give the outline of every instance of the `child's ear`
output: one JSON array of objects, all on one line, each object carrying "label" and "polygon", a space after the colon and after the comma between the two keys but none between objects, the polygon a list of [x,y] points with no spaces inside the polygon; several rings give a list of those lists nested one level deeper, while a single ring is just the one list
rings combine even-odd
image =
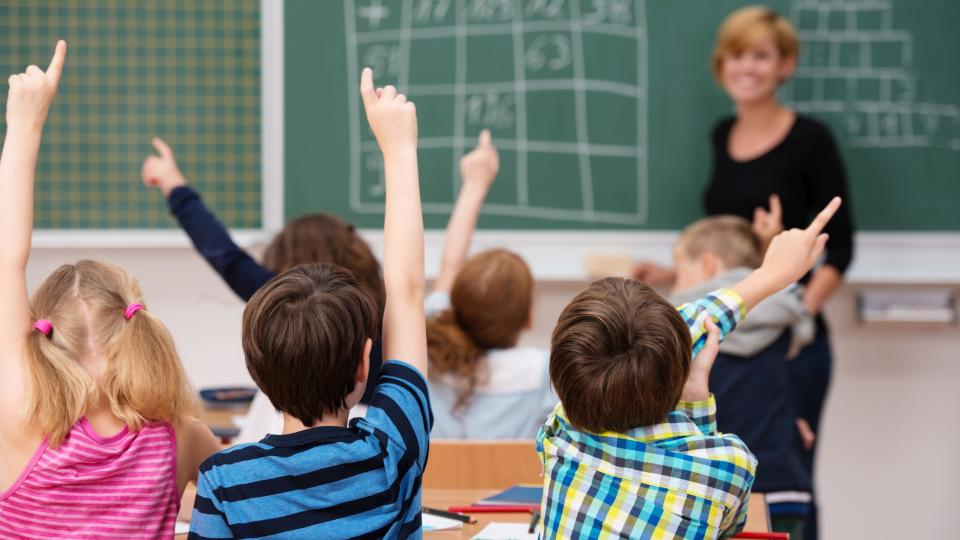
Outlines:
[{"label": "child's ear", "polygon": [[370,355],[372,348],[372,339],[366,338],[364,346],[361,361],[358,365],[356,376],[356,384],[365,384],[368,378],[370,361]]},{"label": "child's ear", "polygon": [[701,255],[699,262],[705,279],[711,279],[725,271],[725,266],[722,260],[715,254],[710,252],[706,252]]}]

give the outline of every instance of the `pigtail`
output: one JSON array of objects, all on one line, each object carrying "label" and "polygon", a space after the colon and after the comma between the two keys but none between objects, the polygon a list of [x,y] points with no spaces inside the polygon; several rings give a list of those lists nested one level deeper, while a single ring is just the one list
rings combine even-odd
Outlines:
[{"label": "pigtail", "polygon": [[[73,265],[63,265],[55,270],[38,289],[31,300],[31,319],[36,321],[25,339],[25,352],[27,363],[25,395],[25,416],[27,425],[43,434],[52,446],[57,446],[96,398],[96,383],[75,357],[74,351],[86,342],[85,317],[78,315],[70,300],[77,295],[77,268]],[[38,324],[41,320],[47,324]]]},{"label": "pigtail", "polygon": [[130,302],[108,315],[112,320],[109,324],[115,327],[108,342],[106,351],[108,368],[101,382],[101,389],[109,400],[112,412],[134,430],[140,429],[146,422],[164,422],[176,424],[197,414],[197,401],[182,366],[172,338],[164,324],[146,309],[137,310],[127,319],[123,313],[135,302]]},{"label": "pigtail", "polygon": [[54,447],[60,444],[71,428],[94,402],[96,395],[96,384],[92,377],[65,351],[70,329],[58,327],[54,319],[54,328],[49,337],[36,330],[31,331],[26,340],[26,352],[29,369],[29,382],[26,399],[28,424],[48,437],[49,444]]},{"label": "pigtail", "polygon": [[457,398],[452,410],[457,411],[467,405],[482,377],[486,376],[481,359],[486,350],[476,344],[457,322],[452,310],[448,309],[427,321],[426,329],[428,354],[430,365],[429,373],[431,378],[445,377],[456,385]]}]

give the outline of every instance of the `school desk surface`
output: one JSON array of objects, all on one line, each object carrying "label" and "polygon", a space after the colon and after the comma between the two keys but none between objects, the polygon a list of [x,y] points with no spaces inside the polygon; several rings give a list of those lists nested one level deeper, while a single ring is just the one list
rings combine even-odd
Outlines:
[{"label": "school desk surface", "polygon": [[[425,537],[438,539],[469,539],[476,535],[489,523],[498,522],[530,523],[530,513],[477,513],[472,515],[478,522],[474,524],[465,524],[463,528],[458,530],[436,531],[425,533]],[[463,506],[468,505],[498,492],[500,490],[459,490],[425,489],[423,493],[423,505],[430,508],[445,509],[451,506]],[[752,532],[769,532],[769,516],[763,494],[753,493],[750,498],[746,525],[744,530]],[[194,485],[190,484],[185,491],[180,513],[181,518],[188,516],[192,508],[195,491]],[[176,535],[176,540],[186,540],[187,534]]]}]

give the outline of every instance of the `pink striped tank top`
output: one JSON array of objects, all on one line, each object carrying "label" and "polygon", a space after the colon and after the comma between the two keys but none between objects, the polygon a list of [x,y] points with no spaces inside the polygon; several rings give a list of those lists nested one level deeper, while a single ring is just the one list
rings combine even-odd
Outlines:
[{"label": "pink striped tank top", "polygon": [[172,538],[179,504],[176,469],[176,440],[173,428],[165,423],[148,424],[138,432],[129,432],[127,428],[110,437],[99,436],[84,416],[73,427],[59,447],[51,449],[44,441],[16,481],[0,497],[0,539],[49,538]]}]

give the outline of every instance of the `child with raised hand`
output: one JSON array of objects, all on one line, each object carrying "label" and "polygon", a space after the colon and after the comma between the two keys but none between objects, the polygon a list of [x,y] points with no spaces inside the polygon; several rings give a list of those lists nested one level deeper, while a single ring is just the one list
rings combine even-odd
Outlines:
[{"label": "child with raised hand", "polygon": [[502,248],[485,251],[467,259],[470,244],[485,197],[498,172],[499,157],[488,130],[484,130],[475,149],[463,156],[460,163],[462,186],[447,228],[442,262],[433,290],[426,303],[428,348],[431,366],[430,390],[436,420],[432,434],[436,438],[475,439],[504,439],[533,438],[557,401],[549,381],[547,349],[515,346],[522,331],[529,327],[535,282],[528,267],[521,257]]},{"label": "child with raised hand", "polygon": [[282,273],[257,292],[248,304],[243,316],[243,345],[248,369],[260,388],[284,415],[284,434],[268,436],[258,443],[239,445],[215,455],[202,464],[190,534],[192,538],[346,538],[403,538],[421,535],[421,478],[426,462],[432,418],[427,387],[427,354],[424,313],[423,232],[417,165],[417,120],[414,105],[390,86],[374,90],[371,70],[363,70],[360,87],[367,118],[383,154],[386,188],[384,227],[384,280],[387,298],[383,320],[385,363],[378,379],[373,380],[374,396],[364,417],[347,421],[349,408],[356,404],[368,381],[369,352],[379,321],[373,304],[351,274],[330,264],[301,265]]},{"label": "child with raised hand", "polygon": [[[189,185],[179,167],[173,149],[162,139],[158,137],[151,141],[158,154],[145,157],[141,172],[142,181],[146,186],[158,189],[167,200],[170,211],[191,240],[195,248],[236,294],[245,301],[277,274],[300,264],[315,263],[333,263],[354,273],[361,287],[371,298],[377,308],[378,316],[382,316],[384,305],[384,288],[380,265],[366,241],[362,239],[354,227],[333,214],[323,213],[305,215],[290,221],[273,239],[264,251],[262,264],[234,243],[225,227],[207,207],[196,190]],[[371,351],[371,373],[375,376],[382,362],[381,341],[378,336]],[[261,418],[247,418],[251,426],[270,424]],[[250,414],[258,414],[262,400],[256,399]],[[373,395],[368,392],[361,401],[366,404]]]},{"label": "child with raised hand", "polygon": [[[673,255],[676,278],[670,298],[673,303],[680,304],[695,300],[714,290],[725,287],[731,287],[745,278],[760,265],[766,245],[773,237],[764,239],[748,221],[736,215],[718,215],[700,219],[684,229],[675,245]],[[752,357],[776,342],[787,328],[791,330],[787,357],[792,357],[813,340],[814,321],[803,305],[801,286],[795,286],[776,293],[757,305],[751,312],[751,317],[738,325],[737,331],[726,338],[720,348],[720,352],[741,357]]]},{"label": "child with raised hand", "polygon": [[192,416],[197,404],[167,329],[146,308],[136,280],[120,268],[89,260],[58,267],[28,301],[25,276],[31,241],[34,177],[42,129],[59,81],[66,54],[66,43],[61,40],[46,72],[33,65],[9,78],[6,137],[0,162],[0,472],[0,536],[5,538],[122,537],[172,537],[182,489],[197,473],[199,463],[219,447],[210,430]]},{"label": "child with raised hand", "polygon": [[774,237],[759,268],[731,288],[718,290],[692,303],[675,308],[646,285],[614,277],[595,282],[565,306],[552,336],[550,375],[561,402],[543,426],[536,445],[544,464],[544,499],[541,507],[545,537],[633,537],[716,538],[740,531],[746,519],[746,504],[755,475],[756,459],[737,436],[717,434],[714,416],[717,407],[705,384],[720,339],[734,329],[743,316],[759,302],[801,278],[821,256],[828,236],[820,233],[841,204],[836,197],[805,230],[793,229]]}]

